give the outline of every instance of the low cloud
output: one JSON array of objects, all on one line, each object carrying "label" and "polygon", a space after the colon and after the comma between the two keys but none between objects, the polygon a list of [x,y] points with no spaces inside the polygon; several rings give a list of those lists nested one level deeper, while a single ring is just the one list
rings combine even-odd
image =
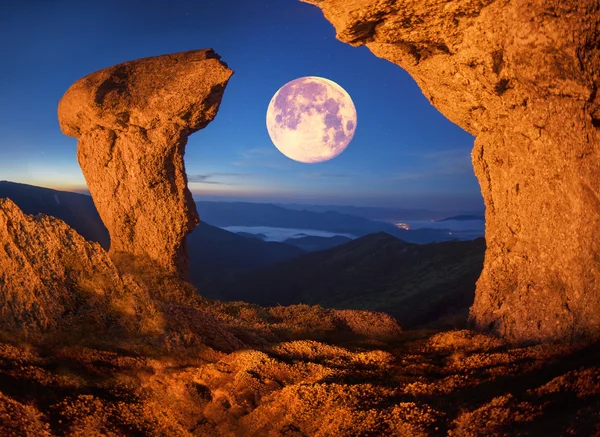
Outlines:
[{"label": "low cloud", "polygon": [[258,157],[270,156],[274,155],[276,151],[274,147],[258,147],[249,149],[240,152],[240,156],[245,159],[254,159]]},{"label": "low cloud", "polygon": [[282,169],[287,167],[282,164],[274,162],[264,161],[246,161],[240,160],[242,161],[233,161],[233,165],[240,167],[263,167],[277,169]]},{"label": "low cloud", "polygon": [[207,174],[197,174],[188,176],[188,182],[191,183],[203,184],[220,185],[238,185],[235,183],[230,181],[226,181],[220,180],[220,178],[237,177],[242,177],[246,175],[239,173],[209,173]]}]

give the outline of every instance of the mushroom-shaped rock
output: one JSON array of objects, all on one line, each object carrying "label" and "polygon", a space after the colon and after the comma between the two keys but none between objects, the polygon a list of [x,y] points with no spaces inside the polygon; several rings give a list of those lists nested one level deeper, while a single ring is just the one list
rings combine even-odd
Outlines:
[{"label": "mushroom-shaped rock", "polygon": [[472,159],[486,205],[486,252],[483,272],[479,280],[471,316],[476,327],[493,330],[514,341],[550,341],[600,337],[600,2],[596,0],[457,0],[453,1],[421,0],[304,0],[321,8],[326,18],[335,26],[338,39],[355,46],[365,45],[376,55],[402,67],[414,78],[430,102],[452,121],[476,136]]},{"label": "mushroom-shaped rock", "polygon": [[124,63],[95,72],[75,82],[66,92],[58,105],[58,117],[63,134],[78,138],[78,160],[99,213],[110,233],[111,241],[110,253],[127,253],[139,256],[148,256],[167,269],[187,277],[188,265],[185,238],[199,222],[195,204],[187,185],[187,178],[184,166],[184,154],[188,136],[206,126],[216,116],[226,84],[233,73],[214,51],[207,49],[141,59]]}]

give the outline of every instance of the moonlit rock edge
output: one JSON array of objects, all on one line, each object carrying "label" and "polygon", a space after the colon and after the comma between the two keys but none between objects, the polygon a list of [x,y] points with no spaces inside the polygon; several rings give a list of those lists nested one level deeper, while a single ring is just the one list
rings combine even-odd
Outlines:
[{"label": "moonlit rock edge", "polygon": [[61,317],[78,305],[77,298],[72,289],[80,277],[98,275],[109,278],[113,287],[122,290],[124,285],[113,263],[99,244],[87,241],[62,221],[53,217],[42,215],[33,216],[24,214],[11,200],[0,198],[0,240],[2,244],[0,251],[0,326],[3,331],[14,332],[26,336],[32,336],[56,327]]}]

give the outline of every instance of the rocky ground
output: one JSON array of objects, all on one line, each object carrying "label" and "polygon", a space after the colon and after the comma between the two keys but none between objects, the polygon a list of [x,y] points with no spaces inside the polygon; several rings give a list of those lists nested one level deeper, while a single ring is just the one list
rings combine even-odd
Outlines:
[{"label": "rocky ground", "polygon": [[509,346],[496,337],[467,331],[403,331],[394,319],[386,314],[368,311],[331,310],[305,305],[266,308],[244,303],[225,303],[205,299],[173,272],[144,257],[115,253],[112,258],[96,244],[87,242],[64,223],[48,216],[26,216],[10,201],[0,199],[0,383],[0,436],[123,436],[433,436],[600,435],[600,348],[593,346]]},{"label": "rocky ground", "polygon": [[512,347],[495,337],[460,329],[446,332],[402,331],[393,319],[378,313],[327,310],[306,306],[263,308],[247,304],[213,302],[194,296],[186,286],[147,275],[137,282],[146,286],[169,288],[169,293],[140,296],[132,293],[127,301],[107,297],[105,314],[73,309],[81,317],[69,317],[69,324],[50,333],[25,338],[6,332],[0,344],[0,435],[143,436],[433,436],[600,435],[600,348],[555,345]]}]

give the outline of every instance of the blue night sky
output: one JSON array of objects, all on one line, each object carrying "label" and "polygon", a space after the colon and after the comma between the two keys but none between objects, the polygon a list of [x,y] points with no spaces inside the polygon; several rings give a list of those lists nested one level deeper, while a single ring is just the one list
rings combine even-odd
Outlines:
[{"label": "blue night sky", "polygon": [[[85,191],[85,182],[76,160],[76,140],[60,133],[56,113],[58,100],[72,83],[88,73],[125,61],[150,56],[209,47],[215,49],[235,72],[226,90],[218,116],[208,127],[190,137],[185,158],[191,189],[197,199],[218,199],[377,206],[422,207],[440,210],[483,209],[483,203],[470,161],[473,137],[448,121],[429,103],[411,78],[400,68],[371,54],[365,47],[354,48],[335,40],[335,31],[317,8],[294,0],[259,1],[193,0],[150,1],[132,0],[106,0],[99,2],[76,0],[3,0],[0,5],[0,33],[2,66],[0,74],[0,179],[68,190]],[[306,165],[286,158],[272,144],[265,125],[266,110],[273,95],[284,84],[301,76],[321,76],[339,83],[352,97],[359,117],[355,137],[345,152],[329,162]]]}]

